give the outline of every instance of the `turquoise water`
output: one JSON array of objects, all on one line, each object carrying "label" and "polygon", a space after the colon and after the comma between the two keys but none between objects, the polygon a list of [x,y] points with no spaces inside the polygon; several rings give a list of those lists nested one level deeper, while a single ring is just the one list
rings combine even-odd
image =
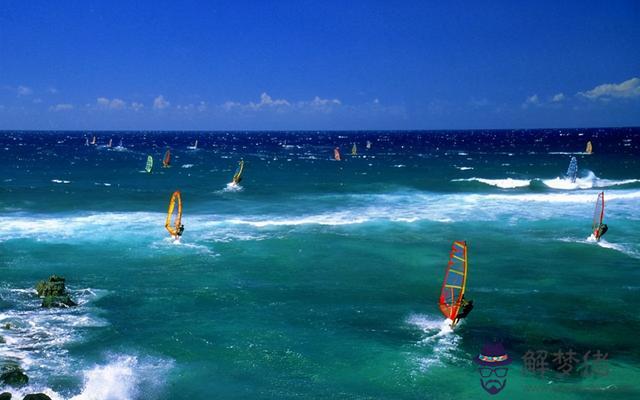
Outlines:
[{"label": "turquoise water", "polygon": [[[0,187],[0,324],[11,323],[11,330],[1,330],[0,358],[19,362],[31,379],[25,389],[0,388],[17,394],[43,390],[55,399],[299,398],[355,398],[422,399],[487,398],[472,360],[486,341],[500,340],[514,360],[502,398],[631,398],[640,396],[640,350],[636,337],[640,324],[640,129],[453,132],[322,132],[179,133],[100,132],[97,144],[123,139],[123,149],[84,145],[88,132],[3,132],[0,136],[2,183]],[[466,240],[469,246],[468,297],[475,300],[475,311],[452,333],[436,305],[452,240]],[[607,376],[527,376],[521,359],[527,350],[556,351],[560,348],[609,353]],[[65,310],[41,310],[33,286],[52,274],[63,275],[79,307]],[[185,233],[180,243],[171,242],[163,224],[172,191],[183,192]],[[600,243],[588,240],[596,197],[604,189],[607,203],[605,221],[611,228]],[[227,188],[240,157],[247,163],[240,191]],[[574,185],[563,177],[572,154],[578,158],[579,177]],[[168,145],[174,155],[171,168],[157,168]],[[155,156],[156,168],[151,175],[143,172],[147,154]],[[341,147],[344,162],[330,160],[335,146]],[[594,143],[594,155],[581,154],[588,139]],[[349,155],[352,142],[358,143],[359,156]],[[186,149],[198,138],[199,150]]]}]

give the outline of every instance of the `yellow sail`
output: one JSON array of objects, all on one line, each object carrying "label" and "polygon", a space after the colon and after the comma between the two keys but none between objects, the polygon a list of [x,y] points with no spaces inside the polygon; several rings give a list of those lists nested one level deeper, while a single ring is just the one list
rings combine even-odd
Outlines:
[{"label": "yellow sail", "polygon": [[460,310],[463,296],[465,292],[468,265],[467,252],[467,245],[465,241],[454,241],[450,254],[450,259],[445,271],[445,276],[439,300],[439,307],[444,316],[454,322]]},{"label": "yellow sail", "polygon": [[[182,206],[181,195],[180,191],[175,191],[172,195],[169,205],[165,225],[165,227],[169,233],[173,236],[178,236],[178,232],[180,231],[182,212]],[[175,207],[177,202],[177,208]]]},{"label": "yellow sail", "polygon": [[591,141],[588,141],[587,143],[585,152],[588,154],[592,154],[593,150]]},{"label": "yellow sail", "polygon": [[357,155],[357,147],[355,143],[354,143],[352,147],[351,153],[353,156]]},{"label": "yellow sail", "polygon": [[237,168],[232,179],[233,184],[237,184],[242,180],[242,176],[244,167],[244,161],[242,160],[240,160]]}]

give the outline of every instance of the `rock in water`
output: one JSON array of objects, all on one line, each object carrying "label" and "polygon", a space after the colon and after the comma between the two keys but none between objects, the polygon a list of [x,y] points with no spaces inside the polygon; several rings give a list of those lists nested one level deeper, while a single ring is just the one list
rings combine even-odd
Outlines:
[{"label": "rock in water", "polygon": [[52,400],[50,397],[43,393],[37,393],[35,394],[29,394],[24,397],[23,400]]},{"label": "rock in water", "polygon": [[14,364],[4,364],[0,370],[0,383],[6,385],[14,387],[20,387],[25,386],[28,382],[28,376],[24,372],[18,365]]},{"label": "rock in water", "polygon": [[36,289],[38,296],[42,297],[53,296],[62,296],[66,294],[65,282],[65,278],[54,275],[49,277],[48,281],[41,281],[36,284]]},{"label": "rock in water", "polygon": [[48,308],[55,307],[69,307],[77,305],[70,297],[66,290],[65,283],[65,278],[54,275],[49,277],[48,281],[41,281],[36,284],[36,290],[39,297],[43,298],[42,303],[42,307]]},{"label": "rock in water", "polygon": [[0,394],[0,400],[10,400],[12,396],[11,393],[7,392],[4,392]]},{"label": "rock in water", "polygon": [[62,296],[48,296],[43,298],[42,303],[42,307],[46,308],[59,307],[64,308],[62,307],[67,307],[76,306],[77,304],[71,299],[69,295]]}]

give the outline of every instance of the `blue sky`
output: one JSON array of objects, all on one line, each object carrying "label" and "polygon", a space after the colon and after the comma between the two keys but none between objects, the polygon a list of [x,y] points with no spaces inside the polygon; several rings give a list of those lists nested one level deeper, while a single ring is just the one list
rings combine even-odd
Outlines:
[{"label": "blue sky", "polygon": [[146,1],[129,2],[101,1],[60,2],[3,0],[0,4],[0,129],[187,129],[192,130],[331,129],[448,129],[625,126],[640,126],[640,1],[276,1],[180,2]]}]

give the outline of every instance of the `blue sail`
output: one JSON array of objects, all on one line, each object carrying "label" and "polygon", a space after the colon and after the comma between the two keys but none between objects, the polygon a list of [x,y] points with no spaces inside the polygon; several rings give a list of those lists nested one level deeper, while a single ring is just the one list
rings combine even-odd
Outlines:
[{"label": "blue sail", "polygon": [[577,163],[577,159],[574,157],[572,157],[566,174],[568,179],[570,179],[573,184],[576,181],[578,169]]}]

